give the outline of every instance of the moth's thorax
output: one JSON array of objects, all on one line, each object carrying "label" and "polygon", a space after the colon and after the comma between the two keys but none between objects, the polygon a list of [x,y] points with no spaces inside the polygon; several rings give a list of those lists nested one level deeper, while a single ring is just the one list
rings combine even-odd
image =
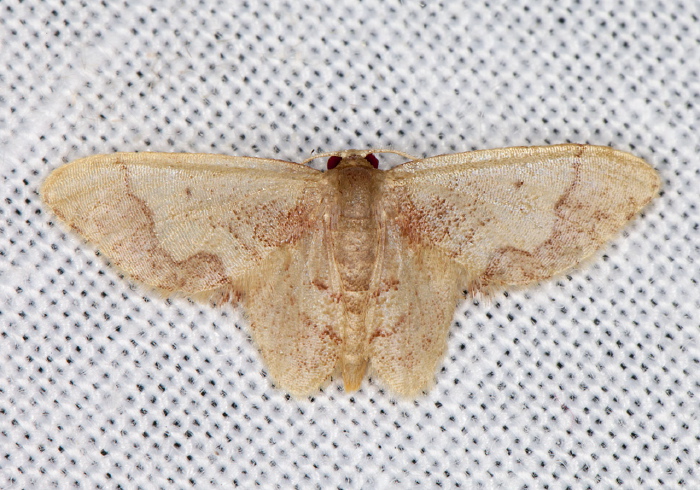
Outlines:
[{"label": "moth's thorax", "polygon": [[373,168],[364,158],[353,156],[344,159],[332,172],[336,172],[336,187],[338,195],[339,214],[347,218],[369,218],[372,211],[372,205],[375,199],[379,178],[383,172]]},{"label": "moth's thorax", "polygon": [[378,241],[378,229],[376,205],[384,172],[375,169],[363,156],[353,155],[343,159],[335,169],[328,171],[329,181],[335,188],[337,214],[331,222],[332,246],[335,259],[345,291],[368,291],[377,255]]}]

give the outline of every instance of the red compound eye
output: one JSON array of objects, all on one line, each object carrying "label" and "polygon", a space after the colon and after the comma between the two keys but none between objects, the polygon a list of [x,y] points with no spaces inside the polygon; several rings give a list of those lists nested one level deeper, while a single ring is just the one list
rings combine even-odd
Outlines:
[{"label": "red compound eye", "polygon": [[377,157],[373,154],[370,153],[365,156],[365,159],[376,169],[378,168],[378,164],[379,164]]},{"label": "red compound eye", "polygon": [[334,168],[341,162],[342,158],[339,156],[330,156],[327,162],[327,169],[329,169],[329,170]]}]

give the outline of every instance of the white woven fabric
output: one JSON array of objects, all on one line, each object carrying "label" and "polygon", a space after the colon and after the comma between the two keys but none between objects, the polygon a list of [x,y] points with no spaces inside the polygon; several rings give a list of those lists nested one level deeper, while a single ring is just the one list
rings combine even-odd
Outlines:
[{"label": "white woven fabric", "polygon": [[[510,0],[431,2],[352,0],[282,2],[198,1],[95,2],[3,0],[0,4],[0,431],[0,488],[205,488],[209,487],[316,488],[700,488],[699,215],[697,201],[700,167],[700,8],[695,0],[632,2],[596,0]],[[502,292],[488,302],[467,301],[458,309],[445,360],[430,394],[415,400],[396,399],[375,380],[347,395],[336,380],[314,398],[297,400],[272,387],[238,312],[230,307],[217,310],[179,298],[167,300],[120,276],[96,250],[58,224],[36,193],[48,172],[75,158],[116,151],[214,152],[301,161],[313,152],[385,146],[421,156],[483,148],[568,142],[609,145],[647,159],[662,174],[663,192],[616,240],[579,270],[532,288]]]}]

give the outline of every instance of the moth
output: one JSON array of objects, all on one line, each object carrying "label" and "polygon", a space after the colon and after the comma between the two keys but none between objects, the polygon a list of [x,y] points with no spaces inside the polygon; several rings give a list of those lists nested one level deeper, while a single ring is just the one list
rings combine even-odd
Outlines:
[{"label": "moth", "polygon": [[396,393],[411,396],[428,389],[445,349],[454,311],[465,291],[487,293],[494,289],[540,282],[576,265],[614,235],[659,192],[660,179],[650,165],[633,155],[606,147],[567,144],[477,151],[415,159],[386,171],[379,170],[375,150],[349,150],[320,155],[329,159],[326,172],[288,161],[204,154],[152,153],[120,153],[87,157],[56,169],[40,189],[45,202],[58,217],[135,279],[161,291],[243,304],[254,339],[277,385],[296,395],[311,394],[339,369],[347,391],[359,389],[368,366]]}]

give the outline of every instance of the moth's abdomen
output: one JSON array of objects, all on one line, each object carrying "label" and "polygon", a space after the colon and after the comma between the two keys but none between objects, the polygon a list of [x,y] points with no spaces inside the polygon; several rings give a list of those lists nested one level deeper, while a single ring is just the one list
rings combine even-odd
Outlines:
[{"label": "moth's abdomen", "polygon": [[346,390],[358,389],[364,375],[368,360],[368,327],[365,322],[370,288],[379,252],[377,213],[374,206],[377,200],[378,182],[383,173],[374,169],[368,161],[361,157],[347,157],[334,169],[330,171],[329,180],[336,187],[336,205],[331,233],[332,239],[332,252],[341,283],[341,296],[345,311],[341,328],[343,345],[340,363]]}]

